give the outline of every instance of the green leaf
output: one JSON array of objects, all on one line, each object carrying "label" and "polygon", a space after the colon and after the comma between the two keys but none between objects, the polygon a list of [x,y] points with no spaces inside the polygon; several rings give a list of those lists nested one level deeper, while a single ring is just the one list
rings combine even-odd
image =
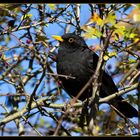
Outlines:
[{"label": "green leaf", "polygon": [[75,127],[74,130],[74,132],[79,132],[77,133],[81,132],[81,128],[79,127]]},{"label": "green leaf", "polygon": [[117,24],[116,23],[116,16],[114,12],[111,12],[105,20],[105,23],[109,23],[113,25]]},{"label": "green leaf", "polygon": [[22,16],[21,19],[22,20],[26,19],[30,19],[32,16],[32,14],[26,14]]},{"label": "green leaf", "polygon": [[117,56],[117,53],[115,52],[108,52],[104,55],[103,59],[106,61],[110,59],[112,57]]},{"label": "green leaf", "polygon": [[90,22],[93,22],[98,23],[96,24],[102,27],[104,24],[104,20],[101,19],[97,13],[94,13],[94,14],[90,20],[92,21]]},{"label": "green leaf", "polygon": [[117,53],[115,52],[109,52],[108,55],[110,57],[117,56]]},{"label": "green leaf", "polygon": [[46,23],[45,26],[48,27],[50,25]]},{"label": "green leaf", "polygon": [[56,10],[56,4],[48,4],[49,8],[52,10]]},{"label": "green leaf", "polygon": [[42,118],[40,118],[40,124],[44,125],[45,124],[45,120]]},{"label": "green leaf", "polygon": [[130,33],[129,38],[131,39],[132,37],[132,39],[136,37],[138,35],[134,33]]},{"label": "green leaf", "polygon": [[135,32],[135,28],[129,28],[131,29],[126,29],[125,31],[124,38],[127,39],[133,39],[137,37],[138,36]]},{"label": "green leaf", "polygon": [[115,34],[115,40],[119,40],[120,38],[125,36],[125,30],[126,30],[125,26],[121,25],[123,26],[121,26],[117,24],[113,26],[113,30],[114,30],[113,34]]},{"label": "green leaf", "polygon": [[5,39],[5,42],[8,43],[9,43],[10,39],[10,37],[8,35]]},{"label": "green leaf", "polygon": [[132,59],[128,59],[128,60],[130,64],[135,63],[136,63],[136,60]]},{"label": "green leaf", "polygon": [[81,35],[88,39],[89,38],[95,38],[93,39],[99,38],[103,35],[102,34],[98,29],[88,26],[84,27],[83,29],[87,32]]}]

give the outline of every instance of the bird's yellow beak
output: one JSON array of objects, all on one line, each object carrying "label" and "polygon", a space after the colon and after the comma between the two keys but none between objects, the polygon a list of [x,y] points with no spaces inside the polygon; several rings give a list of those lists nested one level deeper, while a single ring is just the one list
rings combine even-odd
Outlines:
[{"label": "bird's yellow beak", "polygon": [[64,41],[62,37],[60,36],[52,35],[52,39],[53,37],[54,39],[59,41],[62,42]]}]

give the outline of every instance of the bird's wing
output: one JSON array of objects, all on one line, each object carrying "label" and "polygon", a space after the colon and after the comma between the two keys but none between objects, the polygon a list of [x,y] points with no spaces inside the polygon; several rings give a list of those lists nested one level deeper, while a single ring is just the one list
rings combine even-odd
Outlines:
[{"label": "bird's wing", "polygon": [[111,76],[104,71],[103,70],[102,80],[102,84],[101,89],[103,93],[103,96],[101,92],[101,95],[103,97],[104,97],[112,94],[118,91],[118,90]]},{"label": "bird's wing", "polygon": [[[99,96],[104,97],[114,93],[118,91],[118,90],[111,76],[105,71],[103,71],[102,80],[101,91],[101,95]],[[98,61],[99,58],[97,54],[91,51],[89,51],[91,52],[87,54],[89,54],[87,64],[88,62],[88,69],[94,73],[96,69]]]},{"label": "bird's wing", "polygon": [[98,55],[89,49],[88,51],[90,52],[86,53],[87,55],[88,53],[87,59],[88,69],[91,71],[95,72],[97,66],[98,60],[99,59]]}]

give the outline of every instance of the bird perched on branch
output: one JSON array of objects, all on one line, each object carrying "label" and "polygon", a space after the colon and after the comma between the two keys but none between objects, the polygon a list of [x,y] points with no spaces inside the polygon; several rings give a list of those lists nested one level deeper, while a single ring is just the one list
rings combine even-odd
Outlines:
[{"label": "bird perched on branch", "polygon": [[[75,96],[76,96],[89,80],[94,73],[96,69],[98,60],[98,55],[88,48],[83,38],[73,33],[68,33],[61,36],[51,36],[54,38],[59,41],[60,46],[59,47],[57,58],[57,73],[63,75],[67,75],[69,78],[63,77],[59,77],[60,81],[61,81],[65,91],[70,95]],[[136,109],[127,102],[122,100],[124,99],[120,96],[111,100],[109,103],[116,107],[123,115],[124,115],[129,118],[136,117],[138,117],[138,113]],[[100,89],[100,97],[102,98],[112,94],[116,92],[118,92],[118,90],[111,77],[107,72],[103,71],[101,88]],[[82,95],[78,98],[83,101],[84,100],[92,95],[92,84],[81,94]],[[69,77],[74,77],[76,78],[71,78]]]}]

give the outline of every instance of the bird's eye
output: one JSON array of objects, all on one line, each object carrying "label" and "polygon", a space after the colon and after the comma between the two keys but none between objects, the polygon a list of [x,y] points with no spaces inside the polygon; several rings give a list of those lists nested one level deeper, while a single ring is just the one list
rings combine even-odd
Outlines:
[{"label": "bird's eye", "polygon": [[68,42],[71,43],[75,42],[74,41],[74,38],[69,38]]}]

